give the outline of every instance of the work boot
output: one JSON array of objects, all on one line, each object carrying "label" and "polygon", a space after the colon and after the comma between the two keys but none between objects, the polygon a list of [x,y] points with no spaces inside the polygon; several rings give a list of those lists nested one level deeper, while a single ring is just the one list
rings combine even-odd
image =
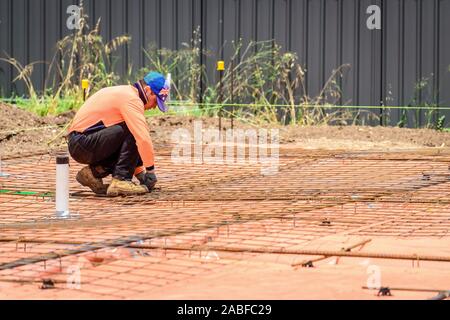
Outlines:
[{"label": "work boot", "polygon": [[116,178],[113,178],[107,190],[107,195],[113,197],[120,195],[139,195],[144,194],[148,192],[148,188],[144,185],[137,185],[132,182],[133,181],[125,180],[120,180]]},{"label": "work boot", "polygon": [[107,186],[103,184],[103,182],[101,178],[96,178],[93,173],[90,167],[91,166],[86,166],[79,171],[76,176],[76,180],[82,185],[90,188],[94,193],[99,194],[105,194],[107,190]]}]

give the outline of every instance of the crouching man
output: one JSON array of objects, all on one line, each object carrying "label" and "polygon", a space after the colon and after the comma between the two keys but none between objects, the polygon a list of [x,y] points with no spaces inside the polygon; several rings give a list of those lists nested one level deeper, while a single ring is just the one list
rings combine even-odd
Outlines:
[{"label": "crouching man", "polygon": [[[105,194],[109,196],[128,195],[140,195],[151,191],[157,182],[154,164],[154,152],[149,130],[143,111],[157,107],[163,112],[167,111],[165,101],[169,93],[169,85],[161,74],[154,72],[150,72],[142,79],[132,85],[115,86],[101,89],[89,98],[78,111],[68,132],[68,143],[69,153],[76,162],[89,165],[79,171],[75,179],[82,185],[88,187],[97,194]],[[102,179],[112,174],[112,181],[110,185],[104,185]],[[131,182],[134,174],[139,181],[140,185]]]}]

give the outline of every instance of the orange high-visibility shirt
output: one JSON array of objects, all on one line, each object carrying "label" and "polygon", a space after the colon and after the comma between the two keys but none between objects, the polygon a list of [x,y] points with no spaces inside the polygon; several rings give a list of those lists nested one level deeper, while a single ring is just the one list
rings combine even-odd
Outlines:
[{"label": "orange high-visibility shirt", "polygon": [[[137,89],[131,85],[122,85],[104,88],[100,90],[86,100],[75,116],[72,124],[67,133],[76,132],[82,133],[87,129],[101,121],[107,127],[123,122],[125,122],[130,131],[135,138],[137,147],[145,168],[154,165],[154,152],[148,126],[144,114],[144,105],[142,101],[139,97]],[[139,173],[144,168],[137,168],[135,174]]]}]

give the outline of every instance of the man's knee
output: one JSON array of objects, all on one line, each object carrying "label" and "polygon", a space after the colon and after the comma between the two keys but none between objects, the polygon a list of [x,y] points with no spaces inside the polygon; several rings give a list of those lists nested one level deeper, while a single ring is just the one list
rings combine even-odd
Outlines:
[{"label": "man's knee", "polygon": [[69,153],[74,160],[80,163],[85,164],[90,164],[92,161],[92,153],[87,150],[86,149],[83,145],[81,139],[82,141],[82,136],[76,133],[69,135],[68,148]]}]

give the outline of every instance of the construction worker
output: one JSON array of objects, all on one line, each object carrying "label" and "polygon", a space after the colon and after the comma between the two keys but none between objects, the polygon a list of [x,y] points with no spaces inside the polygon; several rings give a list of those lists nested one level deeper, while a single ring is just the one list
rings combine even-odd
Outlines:
[{"label": "construction worker", "polygon": [[[77,172],[76,180],[82,185],[88,187],[97,194],[106,194],[110,196],[144,194],[151,191],[157,182],[154,164],[154,152],[149,130],[143,111],[157,107],[163,112],[167,111],[165,101],[169,93],[169,85],[162,74],[155,72],[150,72],[142,79],[132,85],[125,85],[103,88],[88,98],[76,114],[68,131],[68,146],[69,152],[73,159],[80,163],[89,165]],[[110,174],[112,175],[112,181],[110,185],[104,185],[102,179]],[[133,174],[139,180],[139,185],[132,182]]]}]

